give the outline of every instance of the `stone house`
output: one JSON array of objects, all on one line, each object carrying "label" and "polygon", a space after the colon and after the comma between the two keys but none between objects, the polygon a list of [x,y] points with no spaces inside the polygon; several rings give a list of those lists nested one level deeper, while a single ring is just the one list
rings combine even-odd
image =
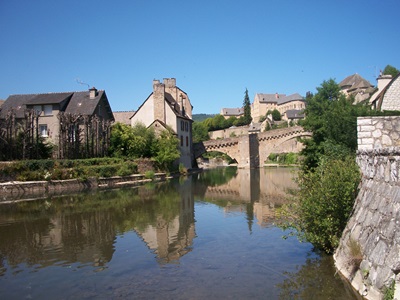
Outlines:
[{"label": "stone house", "polygon": [[301,115],[301,111],[305,109],[306,103],[303,97],[297,93],[291,95],[279,94],[278,93],[272,94],[268,94],[256,93],[251,108],[251,115],[253,119],[253,122],[259,122],[260,118],[266,115],[268,111],[271,111],[276,109],[281,113],[283,120],[287,120],[287,116],[286,112],[290,110],[296,112],[299,117]]},{"label": "stone house", "polygon": [[[17,124],[22,125],[26,117],[28,111],[34,112],[37,117],[37,128],[39,135],[45,138],[49,142],[57,146],[63,140],[60,137],[62,126],[60,115],[64,115],[75,116],[75,118],[96,117],[99,121],[114,122],[114,117],[108,99],[104,90],[98,90],[93,87],[87,91],[77,92],[44,93],[40,94],[30,94],[10,95],[5,101],[0,109],[0,120],[5,120],[11,113]],[[82,121],[75,125],[82,126]],[[75,133],[80,132],[76,129]]]},{"label": "stone house", "polygon": [[131,126],[135,126],[136,123],[142,123],[148,128],[153,127],[157,133],[168,128],[172,130],[179,140],[181,156],[179,162],[188,169],[192,168],[193,156],[192,131],[192,107],[188,95],[176,85],[176,78],[164,78],[162,83],[158,80],[153,80],[153,91],[133,115],[131,118]]},{"label": "stone house", "polygon": [[391,111],[400,111],[400,73],[392,79],[390,75],[383,75],[378,78],[378,89],[377,93],[372,96],[370,102],[374,109],[382,111],[386,110]]},{"label": "stone house", "polygon": [[339,84],[342,92],[347,96],[354,96],[355,100],[355,103],[358,103],[368,99],[375,90],[374,86],[368,81],[356,73],[356,74],[351,75],[342,80]]},{"label": "stone house", "polygon": [[239,118],[243,116],[244,116],[244,108],[242,107],[240,108],[222,108],[220,113],[225,119],[229,119],[231,117]]},{"label": "stone house", "polygon": [[121,123],[127,125],[131,125],[131,119],[132,115],[136,112],[132,111],[114,111],[113,114],[115,119],[115,123]]}]

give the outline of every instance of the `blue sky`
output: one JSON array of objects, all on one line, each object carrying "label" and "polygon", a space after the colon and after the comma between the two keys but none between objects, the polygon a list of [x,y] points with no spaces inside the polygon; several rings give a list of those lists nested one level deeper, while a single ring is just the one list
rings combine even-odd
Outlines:
[{"label": "blue sky", "polygon": [[372,83],[376,83],[375,75],[388,64],[400,69],[400,25],[398,21],[400,1],[396,0],[249,0],[205,0],[201,1],[181,0],[176,1],[122,0],[117,1],[73,0],[64,1],[44,0],[0,0],[0,99],[5,99],[11,94],[81,91],[88,87],[83,84],[79,84],[77,80],[106,91],[113,111],[136,110],[152,91],[152,80],[175,77],[178,86],[188,94],[194,108],[193,113],[219,113],[222,107],[239,107],[243,104],[244,90],[248,89],[251,103],[256,93],[299,93],[303,96],[309,91],[313,92],[325,79],[334,78],[338,83],[347,76],[357,72]]}]

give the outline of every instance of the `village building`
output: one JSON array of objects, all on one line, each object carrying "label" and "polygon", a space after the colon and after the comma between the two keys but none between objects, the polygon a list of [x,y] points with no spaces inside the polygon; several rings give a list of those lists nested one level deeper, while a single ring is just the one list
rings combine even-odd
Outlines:
[{"label": "village building", "polygon": [[133,115],[131,118],[131,127],[138,123],[142,123],[147,127],[153,127],[156,133],[168,129],[172,130],[179,140],[179,144],[181,156],[178,162],[188,169],[192,168],[193,159],[192,128],[192,107],[188,95],[176,85],[176,78],[164,78],[162,83],[158,80],[153,80],[153,91]]},{"label": "village building", "polygon": [[347,96],[353,96],[355,100],[355,103],[359,103],[366,100],[370,98],[370,96],[374,93],[375,89],[373,85],[368,81],[356,73],[347,77],[340,82],[339,85],[343,94]]},{"label": "village building", "polygon": [[400,73],[393,78],[389,75],[382,75],[377,78],[378,84],[378,91],[371,96],[370,103],[373,108],[380,111],[400,111]]},{"label": "village building", "polygon": [[242,107],[240,108],[222,108],[220,113],[225,119],[229,119],[231,117],[239,118],[243,116],[244,116],[244,108]]},{"label": "village building", "polygon": [[274,94],[270,94],[256,93],[251,108],[251,115],[254,122],[259,122],[260,118],[265,117],[268,111],[278,110],[281,114],[283,120],[287,120],[288,115],[285,113],[290,110],[297,113],[298,116],[300,116],[302,111],[306,108],[306,103],[303,97],[297,93],[290,95],[280,94],[276,93]]},{"label": "village building", "polygon": [[[34,121],[32,126],[36,126],[35,131],[48,142],[56,146],[57,150],[54,156],[58,158],[65,158],[65,151],[64,147],[66,140],[72,139],[76,142],[81,140],[89,142],[89,133],[88,128],[91,127],[90,131],[94,134],[90,139],[107,143],[101,139],[106,139],[109,135],[111,123],[115,120],[106,94],[104,90],[98,90],[93,87],[87,91],[31,94],[10,95],[0,108],[0,123],[3,128],[7,124],[12,124],[6,120],[13,120],[16,125],[10,125],[22,128],[26,122],[28,115]],[[101,156],[103,155],[95,151],[94,156]]]},{"label": "village building", "polygon": [[133,111],[114,111],[113,114],[115,119],[115,123],[120,123],[126,125],[131,125],[131,118],[135,112]]}]

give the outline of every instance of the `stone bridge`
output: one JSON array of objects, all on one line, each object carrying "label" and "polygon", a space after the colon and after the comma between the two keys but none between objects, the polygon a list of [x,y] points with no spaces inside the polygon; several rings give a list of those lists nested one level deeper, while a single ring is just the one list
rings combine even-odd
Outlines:
[{"label": "stone bridge", "polygon": [[311,133],[306,131],[300,126],[286,128],[268,131],[260,133],[252,133],[238,137],[215,140],[206,141],[202,143],[198,143],[194,144],[194,150],[195,158],[199,157],[204,153],[208,151],[218,151],[226,154],[237,161],[239,167],[245,168],[247,167],[254,168],[262,166],[271,153],[278,153],[299,152],[303,146],[301,142],[299,142],[298,138],[303,137],[310,137]]}]

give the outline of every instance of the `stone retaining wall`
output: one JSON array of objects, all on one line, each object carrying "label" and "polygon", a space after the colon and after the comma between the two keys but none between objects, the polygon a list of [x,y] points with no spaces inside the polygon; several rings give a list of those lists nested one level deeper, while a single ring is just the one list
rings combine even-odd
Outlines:
[{"label": "stone retaining wall", "polygon": [[[142,184],[145,182],[152,181],[151,179],[147,179],[141,174],[135,174],[137,175],[123,176],[118,176],[107,178],[93,178],[83,181],[78,179],[46,181],[37,181],[25,182],[13,181],[4,183],[0,183],[0,203],[3,203],[13,201],[23,201],[56,195],[60,195],[70,193],[76,193],[88,190],[103,189],[117,188],[125,186],[133,186]],[[156,173],[154,180],[164,180],[166,177],[166,173]]]},{"label": "stone retaining wall", "polygon": [[354,206],[354,210],[344,231],[338,248],[334,256],[337,268],[352,284],[355,289],[367,299],[382,299],[385,288],[394,280],[396,284],[396,296],[399,300],[400,283],[400,157],[399,138],[400,128],[400,117],[376,117],[372,118],[358,118],[358,139],[359,149],[357,153],[357,162],[363,175],[359,193]]}]

